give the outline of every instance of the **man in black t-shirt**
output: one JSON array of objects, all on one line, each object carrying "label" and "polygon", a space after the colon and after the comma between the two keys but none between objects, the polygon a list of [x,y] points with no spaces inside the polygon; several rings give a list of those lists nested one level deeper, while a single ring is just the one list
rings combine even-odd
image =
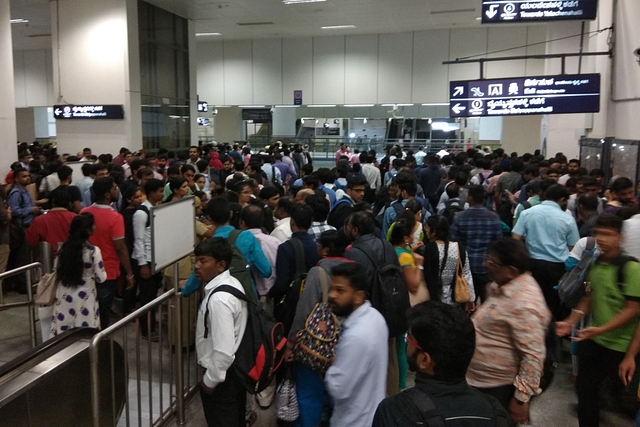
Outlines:
[{"label": "man in black t-shirt", "polygon": [[60,180],[60,187],[66,190],[69,195],[70,200],[70,205],[67,209],[72,212],[78,214],[82,208],[82,196],[79,189],[75,186],[71,185],[72,179],[72,175],[73,171],[70,166],[63,165],[58,169],[57,173]]}]

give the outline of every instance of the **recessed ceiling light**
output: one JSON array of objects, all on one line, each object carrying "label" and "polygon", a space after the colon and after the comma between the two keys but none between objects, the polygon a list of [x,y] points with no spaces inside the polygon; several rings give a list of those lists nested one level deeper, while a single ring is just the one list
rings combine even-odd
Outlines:
[{"label": "recessed ceiling light", "polygon": [[12,24],[28,23],[30,21],[26,19],[11,19],[10,22]]},{"label": "recessed ceiling light", "polygon": [[334,26],[324,26],[320,28],[322,29],[351,29],[358,28],[354,25],[336,25]]},{"label": "recessed ceiling light", "polygon": [[204,32],[202,33],[196,33],[196,36],[219,36],[223,34],[216,32]]},{"label": "recessed ceiling light", "polygon": [[309,3],[320,2],[327,1],[325,0],[283,0],[283,3],[286,5],[290,4]]},{"label": "recessed ceiling light", "polygon": [[316,108],[327,108],[336,107],[336,104],[317,104],[315,105],[307,105],[307,107]]}]

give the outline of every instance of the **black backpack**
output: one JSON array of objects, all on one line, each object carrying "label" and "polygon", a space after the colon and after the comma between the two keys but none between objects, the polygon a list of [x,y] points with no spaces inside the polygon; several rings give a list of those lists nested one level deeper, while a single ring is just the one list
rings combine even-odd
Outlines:
[{"label": "black backpack", "polygon": [[274,317],[284,325],[284,332],[288,335],[294,319],[298,301],[303,290],[307,275],[306,263],[306,259],[303,246],[299,239],[295,238],[288,240],[292,243],[295,253],[295,273],[293,279],[289,285],[288,290],[280,300],[276,300],[274,306]]},{"label": "black backpack", "polygon": [[150,225],[151,215],[150,211],[147,207],[143,205],[140,205],[135,209],[138,210],[145,212],[147,216],[146,227],[148,228]]},{"label": "black backpack", "polygon": [[453,203],[450,199],[449,201],[445,202],[445,209],[443,212],[443,214],[447,219],[450,225],[452,224],[456,213],[464,211],[464,203],[459,200],[454,200]]},{"label": "black backpack", "polygon": [[446,419],[438,409],[428,392],[418,387],[414,387],[403,391],[400,395],[403,403],[403,408],[402,413],[407,417],[416,422],[415,426],[434,427],[460,427],[473,425],[479,427],[508,427],[512,425],[509,416],[506,411],[495,398],[491,397],[480,392],[478,394],[484,396],[491,404],[494,416],[493,419],[484,419],[480,417],[463,416]]},{"label": "black backpack", "polygon": [[257,394],[269,386],[276,372],[282,363],[287,340],[282,323],[277,322],[257,303],[235,288],[229,285],[221,285],[212,291],[207,300],[204,321],[204,338],[208,338],[209,330],[209,301],[212,295],[217,292],[226,292],[247,303],[248,313],[246,328],[233,362],[230,369],[235,373],[245,389],[252,394]]},{"label": "black backpack", "polygon": [[232,248],[232,259],[229,268],[230,274],[241,283],[246,295],[250,296],[254,302],[257,302],[256,292],[253,290],[253,286],[250,274],[249,266],[241,252],[236,246],[236,241],[241,232],[240,230],[235,229],[232,230],[227,239]]},{"label": "black backpack", "polygon": [[403,276],[401,267],[396,263],[388,262],[385,258],[382,263],[369,246],[361,245],[352,247],[363,252],[369,259],[372,264],[376,268],[371,289],[370,301],[373,307],[377,309],[384,317],[389,330],[389,337],[395,337],[407,332],[408,328],[408,324],[406,313],[410,306],[409,296]]}]

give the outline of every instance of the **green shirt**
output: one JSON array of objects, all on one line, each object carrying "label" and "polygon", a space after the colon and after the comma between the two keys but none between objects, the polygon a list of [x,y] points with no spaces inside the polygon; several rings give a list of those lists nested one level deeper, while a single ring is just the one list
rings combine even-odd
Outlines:
[{"label": "green shirt", "polygon": [[[625,300],[629,298],[636,299],[640,298],[640,263],[631,261],[626,263],[623,276],[625,283],[621,288],[617,283],[618,273],[616,266],[596,261],[590,269],[588,279],[591,285],[591,326],[602,326],[609,322],[621,312],[625,304]],[[593,338],[594,342],[606,348],[620,352],[626,352],[639,322],[636,316],[632,321],[623,326]]]}]

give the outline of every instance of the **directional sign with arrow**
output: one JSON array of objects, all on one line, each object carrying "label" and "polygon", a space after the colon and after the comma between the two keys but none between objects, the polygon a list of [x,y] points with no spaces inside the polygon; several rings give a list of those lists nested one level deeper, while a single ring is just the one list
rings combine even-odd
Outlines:
[{"label": "directional sign with arrow", "polygon": [[460,96],[464,94],[464,87],[462,86],[456,86],[454,90],[453,97],[458,96]]},{"label": "directional sign with arrow", "polygon": [[456,114],[458,115],[459,114],[466,109],[466,107],[461,105],[462,104],[458,103],[456,105],[452,107],[452,111]]},{"label": "directional sign with arrow", "polygon": [[498,10],[497,10],[499,6],[495,4],[491,4],[489,8],[485,13],[486,15],[489,19],[493,19],[496,15],[498,12]]}]

